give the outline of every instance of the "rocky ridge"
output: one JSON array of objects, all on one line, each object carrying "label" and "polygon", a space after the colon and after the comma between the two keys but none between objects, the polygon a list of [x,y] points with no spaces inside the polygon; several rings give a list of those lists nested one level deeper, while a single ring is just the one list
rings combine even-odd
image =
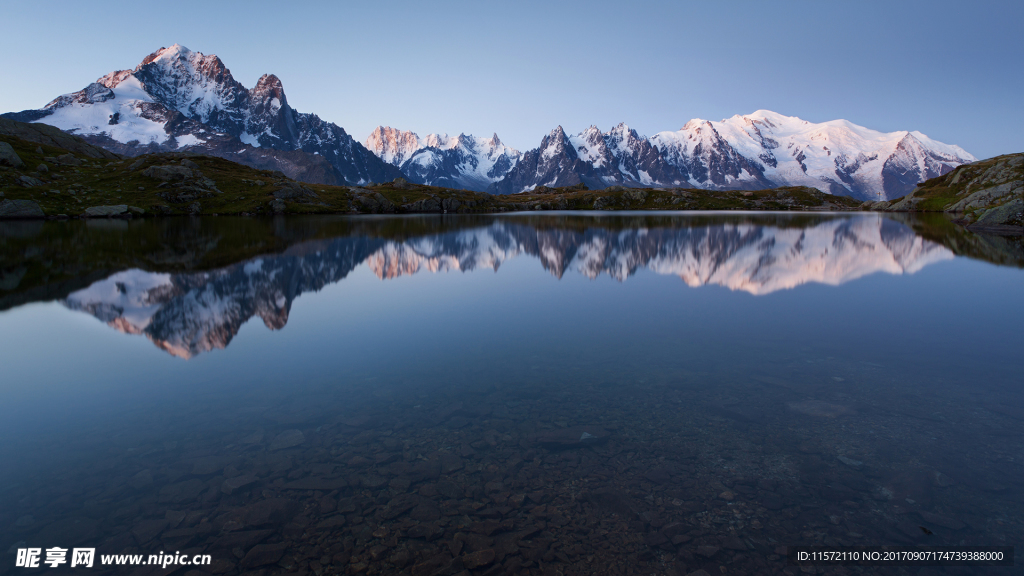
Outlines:
[{"label": "rocky ridge", "polygon": [[5,114],[8,119],[48,124],[83,137],[97,145],[125,155],[170,151],[190,151],[228,158],[259,168],[277,169],[291,176],[314,182],[337,184],[390,180],[401,175],[399,170],[379,160],[338,126],[313,114],[299,112],[289,105],[279,78],[271,74],[264,75],[251,90],[241,85],[217,56],[198,53],[176,44],[148,55],[135,69],[110,72],[80,91],[56,98],[42,109]]},{"label": "rocky ridge", "polygon": [[365,146],[383,160],[401,169],[408,179],[414,183],[481,191],[505,177],[521,158],[521,153],[503,144],[496,134],[489,138],[479,138],[463,134],[452,138],[444,134],[430,134],[423,138],[414,133],[378,126],[366,140]]},{"label": "rocky ridge", "polygon": [[493,193],[510,194],[531,190],[539,186],[557,187],[583,183],[593,190],[616,185],[631,187],[680,187],[725,190],[801,186],[813,187],[827,193],[877,201],[906,195],[917,183],[943,174],[976,158],[957,146],[945,145],[917,132],[880,133],[840,119],[817,124],[762,109],[750,115],[737,116],[718,122],[696,119],[688,122],[677,132],[661,132],[647,139],[622,123],[603,133],[596,126],[570,137],[560,126],[543,138],[539,147],[524,153],[522,160],[501,180],[488,189]]},{"label": "rocky ridge", "polygon": [[866,205],[869,209],[900,212],[941,211],[954,216],[971,230],[995,233],[1021,235],[1024,224],[1024,153],[1001,156],[961,167],[945,175],[924,182],[903,198],[889,202],[874,202]]},{"label": "rocky ridge", "polygon": [[[510,212],[526,210],[733,209],[768,210],[854,210],[858,203],[852,199],[827,195],[812,188],[786,188],[767,191],[722,191],[667,189],[635,189],[618,186],[592,192],[580,185],[561,188],[540,187],[528,194],[498,196],[465,190],[416,184],[399,177],[389,183],[360,186],[313,185],[292,180],[280,171],[260,170],[217,157],[178,152],[147,154],[132,158],[121,158],[104,151],[106,158],[83,157],[49,145],[37,145],[16,137],[0,135],[10,162],[0,160],[0,201],[7,203],[0,210],[0,217],[45,217],[228,214],[248,215],[295,214]],[[11,205],[15,200],[35,203],[31,213]],[[112,211],[111,206],[126,206],[124,210]],[[77,143],[88,146],[80,137],[73,137]]]},{"label": "rocky ridge", "polygon": [[507,194],[533,190],[539,186],[560,187],[583,183],[593,190],[613,186],[640,187],[677,187],[725,190],[804,186],[864,200],[891,200],[912,191],[916,184],[976,159],[957,146],[942,144],[918,132],[881,133],[842,120],[814,123],[764,110],[715,122],[694,118],[677,131],[660,132],[647,139],[622,123],[605,133],[593,126],[571,137],[560,126],[543,139],[540,147],[523,154],[502,144],[498,138],[451,137],[433,134],[423,139],[412,133],[379,126],[362,146],[340,127],[313,114],[297,112],[289,103],[279,77],[266,73],[250,90],[241,85],[217,56],[194,52],[177,44],[150,54],[134,69],[111,72],[77,92],[62,95],[40,109],[4,114],[12,120],[49,124],[86,138],[92,143],[122,155],[188,150],[235,160],[257,168],[281,171],[290,177],[311,183],[364,185],[404,177],[415,183]]}]

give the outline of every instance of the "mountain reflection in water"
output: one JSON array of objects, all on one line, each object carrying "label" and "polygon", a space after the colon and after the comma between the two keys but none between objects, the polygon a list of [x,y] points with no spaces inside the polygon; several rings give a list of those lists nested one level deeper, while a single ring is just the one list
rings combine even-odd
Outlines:
[{"label": "mountain reflection in water", "polygon": [[68,308],[86,312],[124,333],[144,335],[170,354],[183,358],[226,347],[245,322],[258,315],[269,329],[284,328],[294,299],[303,294],[343,280],[357,267],[365,263],[379,279],[390,279],[422,272],[497,270],[503,263],[522,255],[539,259],[544,268],[560,279],[569,272],[595,279],[604,274],[623,282],[643,268],[661,275],[676,275],[691,287],[715,285],[760,296],[811,282],[838,285],[879,271],[892,274],[913,273],[934,262],[954,258],[953,253],[942,245],[923,239],[908,227],[878,215],[826,218],[798,225],[785,221],[766,224],[753,220],[694,224],[684,220],[674,226],[660,225],[609,229],[583,220],[585,226],[541,225],[513,217],[493,220],[481,225],[434,233],[414,234],[400,240],[365,234],[296,243],[279,254],[265,255],[206,272],[157,273],[136,269],[123,270],[67,296],[63,301]]},{"label": "mountain reflection in water", "polygon": [[[726,575],[800,574],[785,558],[787,545],[1009,546],[1024,539],[1022,335],[1024,270],[1019,240],[977,235],[918,215],[684,213],[554,214],[492,216],[211,218],[0,223],[0,439],[0,546],[0,550],[95,547],[98,554],[211,554],[213,566],[174,574],[313,574]],[[819,573],[901,573],[902,569],[853,568],[801,570]],[[952,574],[1010,574],[1014,568],[963,568]],[[12,552],[0,574],[14,574]]]}]

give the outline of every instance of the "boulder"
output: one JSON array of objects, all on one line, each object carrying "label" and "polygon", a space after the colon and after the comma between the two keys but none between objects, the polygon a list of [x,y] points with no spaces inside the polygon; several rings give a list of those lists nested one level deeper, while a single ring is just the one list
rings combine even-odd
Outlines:
[{"label": "boulder", "polygon": [[16,180],[18,184],[24,187],[32,187],[39,186],[43,185],[43,181],[33,177],[22,175]]},{"label": "boulder", "polygon": [[210,190],[218,194],[224,193],[216,187],[216,182],[209,178],[204,176],[197,172],[197,186],[205,189]]},{"label": "boulder", "polygon": [[192,170],[185,166],[169,165],[161,165],[157,166],[151,166],[143,171],[143,175],[152,178],[164,181],[177,181],[184,180],[193,176]]},{"label": "boulder", "polygon": [[95,206],[87,208],[84,213],[86,217],[111,217],[121,215],[128,212],[128,205],[107,205],[105,206]]},{"label": "boulder", "polygon": [[24,166],[24,163],[14,150],[12,146],[5,142],[0,142],[0,164],[15,167],[20,167]]},{"label": "boulder", "polygon": [[56,160],[59,164],[69,166],[80,166],[83,162],[82,160],[74,156],[73,154],[68,153],[63,155],[56,157]]},{"label": "boulder", "polygon": [[412,187],[409,182],[405,179],[400,177],[393,180],[392,187],[395,189],[411,189]]},{"label": "boulder", "polygon": [[48,166],[44,163],[40,163],[36,168],[36,172],[43,173],[45,173],[49,171],[49,170]]},{"label": "boulder", "polygon": [[44,213],[40,207],[36,202],[29,200],[4,200],[0,202],[0,219],[25,218],[40,218],[44,217]]}]

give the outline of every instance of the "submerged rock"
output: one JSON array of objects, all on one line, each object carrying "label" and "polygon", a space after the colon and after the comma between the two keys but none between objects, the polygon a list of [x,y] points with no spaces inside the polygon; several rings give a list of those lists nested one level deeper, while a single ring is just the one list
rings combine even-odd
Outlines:
[{"label": "submerged rock", "polygon": [[224,493],[229,495],[242,488],[252,484],[258,481],[258,477],[248,474],[226,479],[223,483],[221,489]]},{"label": "submerged rock", "polygon": [[303,433],[295,428],[291,430],[287,430],[278,435],[271,443],[268,450],[274,451],[289,448],[300,445],[305,441],[305,437]]},{"label": "submerged rock", "polygon": [[852,408],[842,405],[815,400],[808,400],[800,402],[792,402],[788,403],[788,407],[795,412],[816,417],[834,418],[854,414],[855,412]]},{"label": "submerged rock", "polygon": [[276,544],[261,544],[254,547],[241,559],[241,566],[247,569],[274,564],[280,561],[288,547],[288,544],[283,542]]},{"label": "submerged rock", "polygon": [[541,445],[552,448],[572,448],[590,445],[598,444],[607,440],[610,432],[599,426],[575,426],[542,432],[535,436],[535,441]]}]

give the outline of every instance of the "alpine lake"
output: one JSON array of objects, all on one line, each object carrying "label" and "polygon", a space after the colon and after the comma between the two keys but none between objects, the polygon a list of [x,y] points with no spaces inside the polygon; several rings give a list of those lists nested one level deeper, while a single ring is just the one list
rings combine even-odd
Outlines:
[{"label": "alpine lake", "polygon": [[[1024,255],[1020,239],[974,235],[942,219],[870,213],[554,213],[487,216],[233,217],[1,222],[0,241],[0,574],[309,574],[496,575],[1014,574],[1021,567],[796,566],[786,557],[790,546],[1019,546],[1024,538]],[[15,553],[27,547],[96,548],[96,567],[16,568]],[[210,554],[209,566],[100,566],[99,554]]]}]

